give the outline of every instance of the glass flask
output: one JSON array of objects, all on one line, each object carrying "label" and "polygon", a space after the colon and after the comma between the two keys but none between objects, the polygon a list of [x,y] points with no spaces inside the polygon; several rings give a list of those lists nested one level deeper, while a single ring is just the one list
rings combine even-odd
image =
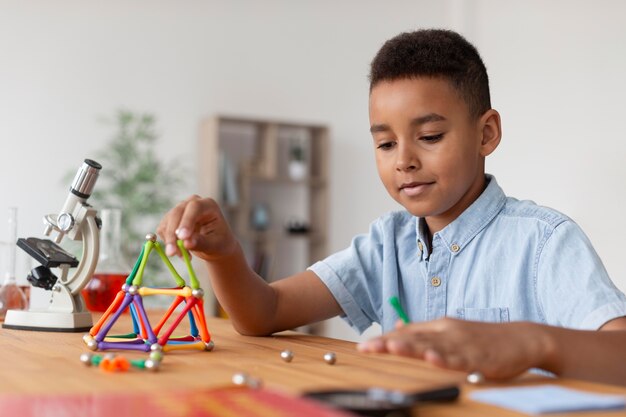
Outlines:
[{"label": "glass flask", "polygon": [[27,308],[28,303],[24,293],[17,284],[16,279],[16,257],[17,225],[17,208],[11,207],[8,212],[9,237],[6,247],[6,265],[4,281],[0,289],[0,320],[4,320],[7,310],[23,310]]},{"label": "glass flask", "polygon": [[88,310],[95,312],[104,312],[112,303],[130,273],[131,269],[122,254],[121,229],[121,210],[116,208],[101,209],[100,216],[102,223],[100,234],[100,243],[98,263],[94,275],[82,292]]}]

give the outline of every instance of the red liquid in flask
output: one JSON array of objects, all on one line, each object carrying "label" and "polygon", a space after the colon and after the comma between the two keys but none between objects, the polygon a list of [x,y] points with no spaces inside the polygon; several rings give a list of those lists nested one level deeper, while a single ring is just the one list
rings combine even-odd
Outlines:
[{"label": "red liquid in flask", "polygon": [[82,291],[82,294],[88,310],[94,312],[105,312],[113,302],[117,294],[121,289],[127,278],[127,274],[105,273],[95,273],[93,277],[87,285]]},{"label": "red liquid in flask", "polygon": [[100,232],[100,238],[99,257],[95,272],[91,280],[85,287],[82,292],[83,297],[85,301],[87,309],[93,312],[105,312],[113,302],[116,296],[125,282],[132,268],[124,261],[121,249],[121,210],[113,208],[105,208],[100,213],[102,224]]}]

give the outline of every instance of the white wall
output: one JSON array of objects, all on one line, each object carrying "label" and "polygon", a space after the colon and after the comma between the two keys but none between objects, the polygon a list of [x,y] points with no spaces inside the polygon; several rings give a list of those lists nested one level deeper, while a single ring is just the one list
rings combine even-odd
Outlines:
[{"label": "white wall", "polygon": [[[626,265],[621,258],[626,221],[620,215],[626,208],[626,195],[620,187],[626,177],[626,142],[621,139],[626,66],[626,29],[623,24],[626,3],[606,1],[414,1],[335,1],[295,2],[274,0],[254,1],[196,1],[114,0],[109,2],[0,0],[0,216],[9,205],[20,209],[19,236],[42,235],[41,215],[59,210],[68,188],[60,179],[100,148],[112,132],[97,121],[120,107],[156,113],[161,134],[159,153],[163,158],[184,157],[192,174],[197,164],[195,153],[199,119],[217,112],[324,123],[332,128],[331,251],[346,247],[354,234],[366,231],[370,220],[397,206],[389,199],[376,176],[367,116],[368,63],[385,40],[402,31],[420,27],[453,27],[463,32],[480,50],[490,72],[493,104],[502,114],[505,135],[501,146],[488,162],[488,170],[496,175],[508,194],[558,208],[578,221],[588,233],[618,286],[626,290]],[[354,338],[340,324],[333,324],[331,335]],[[196,190],[194,175],[180,197]],[[6,238],[6,227],[0,227],[0,241]]]}]

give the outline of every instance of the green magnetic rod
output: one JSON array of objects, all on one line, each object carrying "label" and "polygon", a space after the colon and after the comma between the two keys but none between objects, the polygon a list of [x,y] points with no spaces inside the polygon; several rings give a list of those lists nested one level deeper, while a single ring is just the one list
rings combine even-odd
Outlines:
[{"label": "green magnetic rod", "polygon": [[399,317],[404,323],[405,324],[409,324],[410,320],[405,312],[402,307],[398,297],[397,296],[393,296],[389,298],[389,302],[391,305],[395,310]]}]

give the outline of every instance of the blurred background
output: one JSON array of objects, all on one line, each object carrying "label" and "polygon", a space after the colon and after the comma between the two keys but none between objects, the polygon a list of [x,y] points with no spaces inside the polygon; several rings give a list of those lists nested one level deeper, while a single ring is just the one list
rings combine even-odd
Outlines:
[{"label": "blurred background", "polygon": [[[162,172],[175,172],[183,180],[167,193],[174,202],[192,193],[202,193],[203,165],[216,162],[214,156],[201,153],[203,121],[220,113],[243,119],[284,121],[328,128],[328,147],[320,157],[326,161],[325,199],[327,206],[325,249],[329,254],[347,247],[355,234],[366,232],[371,220],[398,207],[383,189],[376,173],[368,121],[368,65],[381,44],[398,33],[419,28],[440,27],[458,30],[479,48],[491,78],[492,105],[501,112],[504,136],[499,149],[488,159],[487,166],[508,195],[553,207],[573,218],[586,231],[619,289],[626,290],[626,267],[622,235],[626,232],[626,142],[623,137],[626,88],[626,25],[626,3],[610,1],[396,0],[386,2],[357,0],[296,2],[276,0],[252,1],[183,0],[178,2],[149,0],[95,2],[71,0],[46,1],[0,0],[0,219],[9,207],[18,207],[18,236],[43,236],[42,215],[60,210],[73,174],[85,158],[99,159],[118,132],[120,111],[152,116],[153,150]],[[326,335],[355,340],[359,337],[343,323],[335,319],[323,329]],[[25,254],[18,254],[17,277],[22,283],[31,265]],[[7,241],[7,227],[1,226],[0,241]]]}]

